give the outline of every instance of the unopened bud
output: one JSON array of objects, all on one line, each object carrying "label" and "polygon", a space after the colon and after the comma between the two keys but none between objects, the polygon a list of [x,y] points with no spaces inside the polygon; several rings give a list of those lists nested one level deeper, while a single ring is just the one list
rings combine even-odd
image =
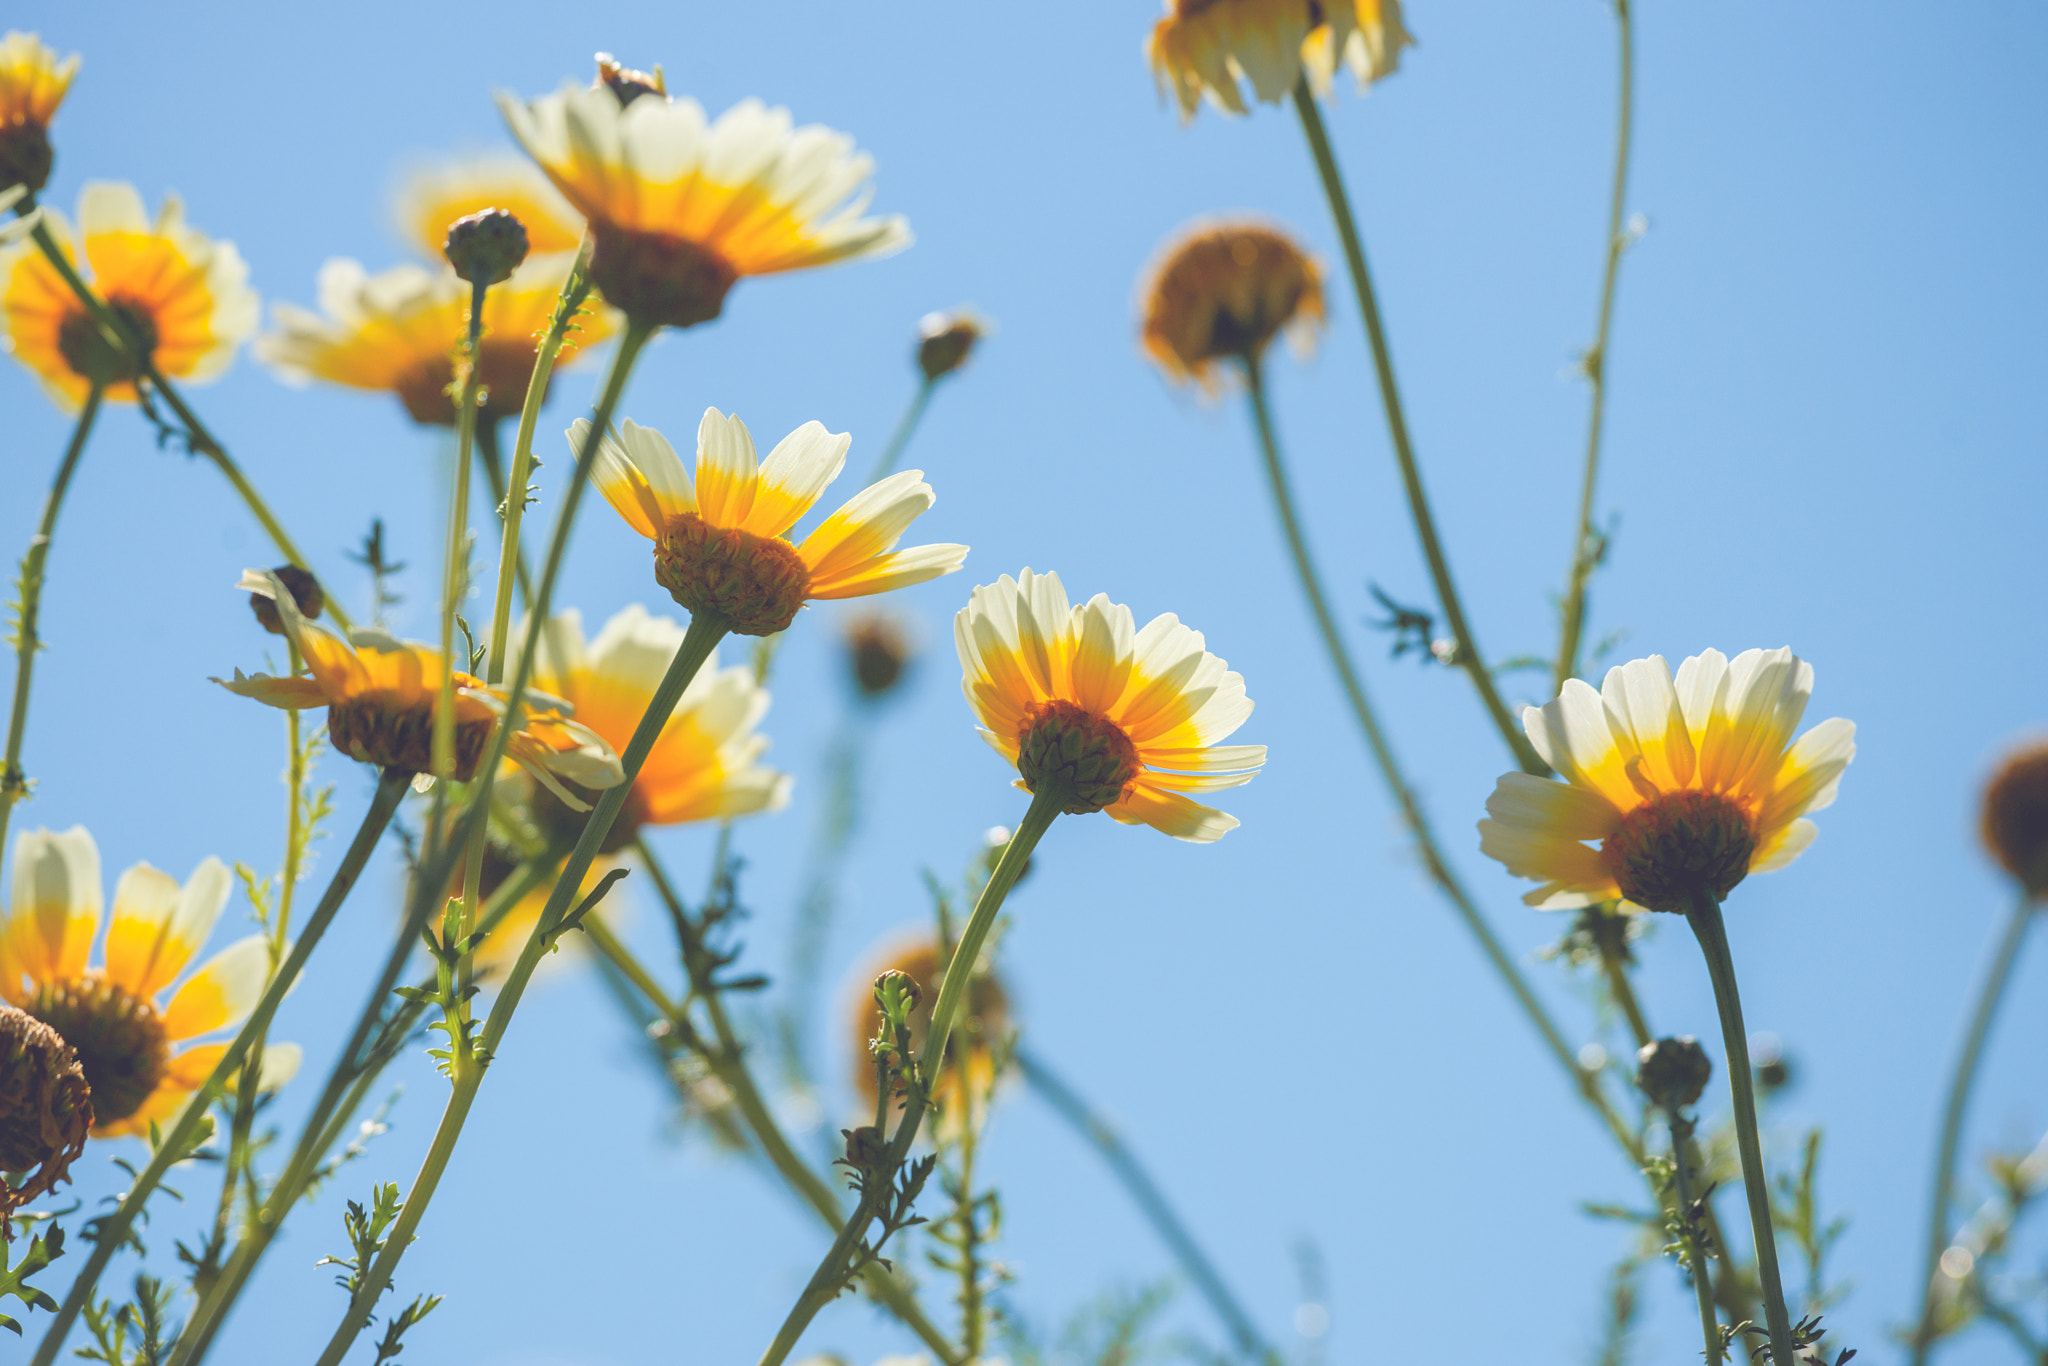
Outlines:
[{"label": "unopened bud", "polygon": [[911,649],[906,634],[892,617],[876,612],[862,615],[849,628],[846,638],[854,681],[862,693],[870,697],[881,697],[895,688],[911,658]]},{"label": "unopened bud", "polygon": [[879,1128],[870,1125],[842,1131],[845,1138],[846,1163],[858,1169],[870,1169],[880,1164],[886,1156],[887,1145]]},{"label": "unopened bud", "polygon": [[1983,842],[1996,859],[2034,897],[2048,896],[2048,741],[2041,741],[2013,752],[2001,764],[1984,791],[1981,827]]},{"label": "unopened bud", "polygon": [[1638,1055],[1637,1085],[1655,1104],[1668,1110],[1682,1109],[1697,1102],[1711,1076],[1711,1060],[1694,1037],[1685,1036],[1658,1040],[1641,1048]]},{"label": "unopened bud", "polygon": [[658,69],[652,74],[624,67],[611,53],[596,53],[597,73],[597,84],[610,89],[624,107],[643,95],[654,95],[667,99],[664,79]]},{"label": "unopened bud", "polygon": [[1793,1083],[1795,1071],[1793,1061],[1787,1054],[1779,1037],[1773,1033],[1763,1032],[1752,1037],[1750,1041],[1753,1080],[1759,1091],[1769,1094],[1784,1090]]},{"label": "unopened bud", "polygon": [[986,334],[986,324],[967,311],[937,312],[925,315],[920,324],[920,339],[916,352],[916,361],[927,381],[935,381],[958,369],[966,362],[976,345]]},{"label": "unopened bud", "polygon": [[[307,620],[317,619],[324,610],[324,593],[314,576],[308,571],[295,565],[280,565],[272,571],[290,591],[301,616]],[[256,617],[265,630],[272,634],[284,635],[283,624],[274,601],[263,594],[251,593],[250,602]]]},{"label": "unopened bud", "polygon": [[526,229],[517,217],[507,210],[487,208],[457,219],[449,226],[444,245],[444,253],[458,277],[472,284],[490,286],[506,280],[528,255],[529,245]]},{"label": "unopened bud", "polygon": [[900,1023],[917,1007],[922,998],[922,992],[917,982],[908,973],[892,968],[879,974],[874,983],[874,1000],[892,1023]]}]

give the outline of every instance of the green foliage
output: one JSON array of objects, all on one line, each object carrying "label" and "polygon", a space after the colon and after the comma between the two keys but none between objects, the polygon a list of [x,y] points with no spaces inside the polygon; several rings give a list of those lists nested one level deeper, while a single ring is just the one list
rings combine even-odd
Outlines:
[{"label": "green foliage", "polygon": [[[29,1284],[29,1279],[63,1255],[64,1233],[60,1227],[53,1226],[47,1234],[34,1237],[19,1262],[10,1266],[10,1245],[0,1240],[0,1303],[10,1297],[20,1300],[30,1310],[40,1309],[53,1313],[58,1307],[57,1302],[45,1292]],[[0,1312],[0,1326],[21,1336],[23,1331],[19,1321]]]},{"label": "green foliage", "polygon": [[324,1256],[315,1266],[333,1265],[343,1268],[345,1273],[336,1277],[336,1283],[354,1296],[362,1287],[370,1266],[385,1246],[384,1233],[397,1218],[404,1205],[398,1185],[394,1182],[373,1187],[370,1209],[353,1200],[348,1201],[344,1217],[345,1230],[351,1244],[353,1256],[344,1257]]},{"label": "green foliage", "polygon": [[399,1355],[404,1349],[401,1339],[405,1333],[442,1303],[444,1297],[436,1295],[424,1295],[415,1298],[413,1302],[388,1321],[385,1334],[377,1347],[373,1366],[380,1366]]},{"label": "green foliage", "polygon": [[[77,1351],[78,1357],[112,1366],[163,1366],[178,1329],[167,1322],[166,1313],[175,1291],[147,1274],[138,1274],[135,1280],[135,1299],[116,1308],[108,1298],[85,1304],[83,1316],[94,1343]],[[130,1346],[130,1333],[136,1341]]]},{"label": "green foliage", "polygon": [[1825,1259],[1846,1230],[1848,1221],[1842,1217],[1823,1222],[1819,1212],[1817,1179],[1823,1132],[1817,1127],[1806,1134],[1802,1147],[1802,1161],[1798,1172],[1779,1174],[1772,1192],[1772,1220],[1781,1236],[1789,1236],[1800,1250],[1807,1267],[1806,1309],[1815,1316],[1838,1302],[1849,1293],[1849,1283],[1829,1284],[1825,1273]]}]

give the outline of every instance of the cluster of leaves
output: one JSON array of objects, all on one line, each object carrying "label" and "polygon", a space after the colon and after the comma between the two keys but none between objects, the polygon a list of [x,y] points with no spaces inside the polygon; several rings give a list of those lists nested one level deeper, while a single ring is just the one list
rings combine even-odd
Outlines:
[{"label": "cluster of leaves", "polygon": [[146,1274],[136,1275],[134,1299],[116,1307],[110,1299],[88,1300],[82,1313],[93,1342],[76,1353],[86,1360],[102,1362],[107,1366],[162,1366],[178,1331],[168,1320],[168,1311],[176,1290]]},{"label": "cluster of leaves", "polygon": [[[17,1262],[10,1265],[11,1246],[0,1240],[0,1303],[11,1297],[20,1301],[31,1310],[38,1309],[53,1313],[58,1307],[56,1301],[44,1291],[29,1284],[30,1279],[64,1254],[64,1233],[62,1228],[53,1225],[46,1234],[34,1237]],[[20,1336],[24,1330],[16,1319],[0,1311],[0,1326]],[[16,1223],[30,1227],[43,1216],[13,1216]]]}]

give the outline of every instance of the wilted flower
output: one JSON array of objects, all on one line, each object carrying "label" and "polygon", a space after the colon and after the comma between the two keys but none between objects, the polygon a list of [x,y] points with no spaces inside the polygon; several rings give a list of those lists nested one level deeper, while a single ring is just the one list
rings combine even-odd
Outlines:
[{"label": "wilted flower", "polygon": [[1571,908],[1620,897],[1643,909],[1684,912],[1702,895],[1719,901],[1749,873],[1773,871],[1790,863],[1818,834],[1806,814],[1831,804],[1855,749],[1853,723],[1830,718],[1791,742],[1810,696],[1813,668],[1786,649],[1744,652],[1732,661],[1713,649],[1683,662],[1674,681],[1665,660],[1657,655],[1609,670],[1601,691],[1568,679],[1558,700],[1522,713],[1529,738],[1563,783],[1514,772],[1500,778],[1479,827],[1482,850],[1515,874],[1544,884],[1523,899],[1543,909]]},{"label": "wilted flower", "polygon": [[1305,77],[1316,94],[1327,94],[1339,61],[1349,66],[1362,88],[1398,69],[1401,49],[1414,43],[1403,25],[1399,0],[1168,0],[1166,15],[1156,23],[1147,45],[1147,56],[1162,90],[1172,90],[1184,119],[1192,117],[1205,93],[1220,108],[1239,115],[1248,112],[1240,82],[1249,81],[1258,100],[1278,104]]},{"label": "wilted flower", "polygon": [[[917,987],[917,1000],[908,1017],[913,1055],[922,1059],[931,1017],[945,973],[938,944],[927,933],[896,937],[875,949],[856,977],[858,989],[851,993],[849,1015],[852,1076],[867,1113],[872,1113],[877,1099],[875,1062],[869,1046],[883,1023],[883,1015],[874,998],[873,983],[883,972],[896,971],[908,976]],[[1008,994],[994,972],[979,972],[971,980],[966,1002],[947,1041],[946,1053],[933,1094],[943,1113],[942,1125],[957,1125],[970,1097],[977,1112],[985,1106],[997,1077],[997,1052],[1005,1043],[1010,1027]],[[971,1091],[964,1096],[960,1089],[963,1049]]]},{"label": "wilted flower", "polygon": [[[79,211],[87,282],[135,336],[158,371],[169,377],[201,382],[219,375],[257,324],[258,298],[246,285],[248,270],[231,242],[210,240],[185,224],[180,200],[169,195],[155,220],[148,218],[138,191],[124,183],[92,182],[81,193]],[[104,385],[106,398],[135,402],[139,367],[125,350],[111,347],[83,303],[33,243],[19,242],[0,251],[0,310],[5,312],[8,349],[36,374],[53,400],[68,411],[79,408],[95,379]],[[45,207],[45,220],[64,255],[76,261],[73,230],[61,214]]]},{"label": "wilted flower", "polygon": [[[656,579],[686,610],[716,612],[739,634],[766,635],[785,629],[806,600],[868,596],[935,578],[960,568],[968,547],[951,543],[891,550],[910,523],[935,502],[920,470],[898,472],[861,491],[794,546],[785,537],[840,472],[852,439],[810,421],[782,440],[760,465],[750,433],[740,420],[708,409],[700,423],[694,474],[659,432],[625,420],[616,439],[607,433],[593,456],[595,485],[632,528],[655,543]],[[568,432],[572,451],[582,451],[589,426],[580,418]]]},{"label": "wilted flower", "polygon": [[2036,897],[2048,892],[2048,741],[2039,741],[2008,754],[1984,789],[1980,832],[1986,846],[2000,865]]},{"label": "wilted flower", "polygon": [[88,1084],[74,1051],[54,1029],[12,1005],[0,1004],[0,1173],[18,1173],[16,1181],[0,1177],[0,1243],[13,1238],[12,1211],[53,1189],[68,1177],[70,1165],[81,1154],[93,1116]]},{"label": "wilted flower", "polygon": [[1284,330],[1299,354],[1309,353],[1325,315],[1320,271],[1306,251],[1277,229],[1246,221],[1197,224],[1163,250],[1144,288],[1142,338],[1147,351],[1172,381],[1194,380],[1212,393],[1218,386],[1220,362],[1257,363],[1274,336]]},{"label": "wilted flower", "polygon": [[62,60],[34,34],[11,30],[0,38],[0,192],[20,184],[32,197],[46,185],[55,158],[47,129],[81,63],[77,53]]},{"label": "wilted flower", "polygon": [[531,162],[509,151],[436,163],[422,167],[409,176],[397,195],[394,214],[399,231],[427,259],[439,261],[449,229],[456,220],[490,207],[515,215],[526,230],[530,250],[535,256],[574,251],[580,245],[583,222],[550,182]]},{"label": "wilted flower", "polygon": [[1068,799],[1062,809],[1074,815],[1102,810],[1121,823],[1145,823],[1180,840],[1211,842],[1239,824],[1235,818],[1184,796],[1248,783],[1265,761],[1265,746],[1216,744],[1239,728],[1253,709],[1241,677],[1205,649],[1203,636],[1164,613],[1137,631],[1131,611],[1100,594],[1082,607],[1070,607],[1059,577],[1026,571],[977,588],[955,619],[956,644],[963,669],[963,689],[987,742],[1019,769],[1019,786],[1035,793],[1049,781]]}]

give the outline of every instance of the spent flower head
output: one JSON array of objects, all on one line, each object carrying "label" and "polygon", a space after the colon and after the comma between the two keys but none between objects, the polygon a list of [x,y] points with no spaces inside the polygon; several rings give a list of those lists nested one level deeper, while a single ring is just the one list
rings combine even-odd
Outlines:
[{"label": "spent flower head", "polygon": [[15,1173],[13,1179],[0,1175],[0,1242],[12,1239],[14,1210],[53,1190],[69,1176],[70,1165],[82,1152],[93,1117],[89,1086],[74,1050],[53,1028],[13,1005],[0,1004],[0,1173]]},{"label": "spent flower head", "polygon": [[2007,755],[1983,790],[1980,831],[1986,847],[2001,866],[2034,897],[2048,896],[2048,740],[2040,740],[2017,749]]},{"label": "spent flower head", "polygon": [[1152,267],[1142,291],[1142,341],[1147,352],[1171,381],[1195,381],[1211,394],[1219,388],[1224,362],[1257,365],[1274,336],[1284,332],[1299,355],[1309,354],[1325,316],[1321,273],[1309,253],[1279,229],[1248,220],[1200,221],[1168,244]]}]

